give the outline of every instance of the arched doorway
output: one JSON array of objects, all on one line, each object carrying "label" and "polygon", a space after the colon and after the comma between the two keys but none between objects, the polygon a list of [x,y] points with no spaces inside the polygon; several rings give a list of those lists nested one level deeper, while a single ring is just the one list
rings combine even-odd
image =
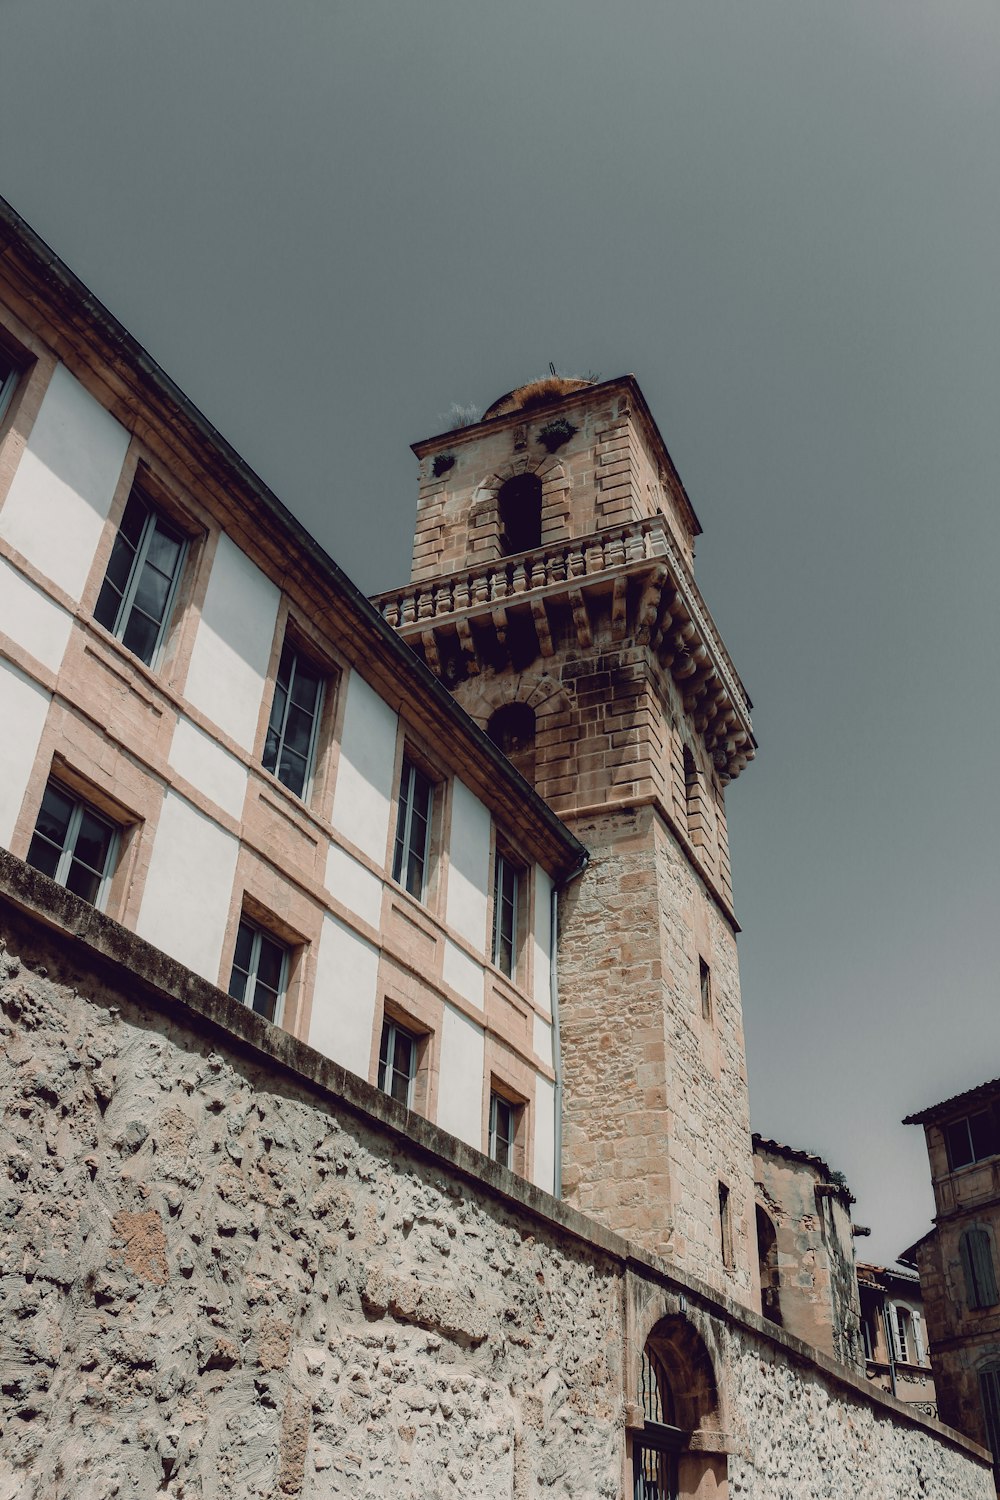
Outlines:
[{"label": "arched doorway", "polygon": [[636,1407],[641,1410],[642,1426],[632,1429],[631,1455],[633,1500],[679,1500],[709,1492],[720,1499],[727,1493],[726,1441],[722,1431],[719,1395],[712,1362],[702,1337],[685,1316],[675,1314],[661,1319],[650,1332],[642,1351],[635,1389]]}]

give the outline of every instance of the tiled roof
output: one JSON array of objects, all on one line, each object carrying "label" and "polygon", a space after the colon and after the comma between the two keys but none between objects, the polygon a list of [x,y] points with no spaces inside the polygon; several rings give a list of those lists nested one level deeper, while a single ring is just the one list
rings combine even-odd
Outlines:
[{"label": "tiled roof", "polygon": [[966,1108],[980,1103],[984,1103],[994,1096],[1000,1094],[1000,1078],[984,1083],[905,1117],[902,1124],[918,1124],[932,1123],[954,1112],[960,1108]]}]

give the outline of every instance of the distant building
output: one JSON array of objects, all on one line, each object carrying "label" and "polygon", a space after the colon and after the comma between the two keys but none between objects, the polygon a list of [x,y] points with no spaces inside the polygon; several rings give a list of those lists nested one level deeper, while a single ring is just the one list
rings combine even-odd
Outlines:
[{"label": "distant building", "polygon": [[[1000,1296],[997,1273],[997,1246],[1000,1233],[1000,1080],[993,1080],[907,1117],[903,1123],[924,1126],[936,1207],[934,1228],[900,1257],[918,1267],[925,1308],[940,1418],[1000,1456]],[[1000,1462],[995,1462],[994,1475],[1000,1482]]]},{"label": "distant building", "polygon": [[915,1404],[920,1411],[931,1416],[937,1415],[935,1389],[924,1319],[920,1282],[916,1274],[860,1262],[856,1268],[861,1310],[861,1328],[867,1374],[874,1381],[902,1401]]},{"label": "distant building", "polygon": [[753,1134],[757,1230],[762,1313],[789,1332],[858,1370],[864,1368],[859,1332],[860,1313],[850,1210],[854,1200],[843,1180],[820,1156]]}]

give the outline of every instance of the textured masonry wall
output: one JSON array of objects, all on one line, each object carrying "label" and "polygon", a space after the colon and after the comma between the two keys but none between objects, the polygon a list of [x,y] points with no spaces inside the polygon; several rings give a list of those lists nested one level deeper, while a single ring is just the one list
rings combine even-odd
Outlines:
[{"label": "textured masonry wall", "polygon": [[[63,915],[96,934],[90,941],[156,976],[159,998],[79,944],[3,908],[0,966],[0,1158],[6,1166],[0,1246],[0,1497],[54,1500],[324,1496],[525,1500],[530,1496],[620,1498],[625,1489],[625,1363],[640,1304],[645,1319],[684,1305],[717,1359],[732,1495],[761,1500],[869,1495],[887,1500],[979,1500],[992,1494],[988,1471],[961,1449],[760,1332],[705,1294],[634,1258],[626,1273],[625,1245],[585,1226],[554,1204],[418,1122],[414,1146],[377,1116],[403,1121],[403,1112],[341,1074],[354,1105],[321,1085],[338,1071],[66,896]],[[189,994],[205,1015],[191,1013],[170,992]],[[243,1039],[218,1029],[230,1016]]]}]

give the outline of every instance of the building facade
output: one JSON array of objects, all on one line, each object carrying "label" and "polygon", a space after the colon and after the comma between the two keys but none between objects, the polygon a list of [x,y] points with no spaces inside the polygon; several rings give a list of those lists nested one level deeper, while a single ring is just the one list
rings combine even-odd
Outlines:
[{"label": "building facade", "polygon": [[[528,388],[504,399],[475,427],[418,445],[422,476],[413,583],[373,608],[116,321],[7,207],[0,210],[0,779],[0,1156],[7,1164],[1,1286],[0,1490],[39,1500],[105,1500],[105,1496],[445,1496],[761,1497],[817,1487],[845,1500],[875,1462],[884,1500],[984,1496],[984,1454],[759,1316],[751,1148],[723,792],[754,751],[747,699],[690,573],[697,522],[634,379]],[[829,1452],[848,1455],[832,1487],[825,1477]]]},{"label": "building facade", "polygon": [[861,1328],[867,1376],[902,1401],[914,1404],[929,1415],[937,1416],[936,1395],[919,1277],[910,1272],[858,1262],[857,1277],[861,1311]]},{"label": "building facade", "polygon": [[994,1080],[907,1117],[904,1123],[924,1126],[936,1209],[933,1229],[900,1258],[919,1270],[940,1418],[1000,1455],[1000,1293],[998,1289],[998,1235],[1000,1231],[1000,1081]]},{"label": "building facade", "polygon": [[844,1181],[819,1156],[753,1134],[761,1311],[773,1322],[856,1370],[865,1368],[860,1331],[860,1308],[851,1210],[854,1200]]}]

